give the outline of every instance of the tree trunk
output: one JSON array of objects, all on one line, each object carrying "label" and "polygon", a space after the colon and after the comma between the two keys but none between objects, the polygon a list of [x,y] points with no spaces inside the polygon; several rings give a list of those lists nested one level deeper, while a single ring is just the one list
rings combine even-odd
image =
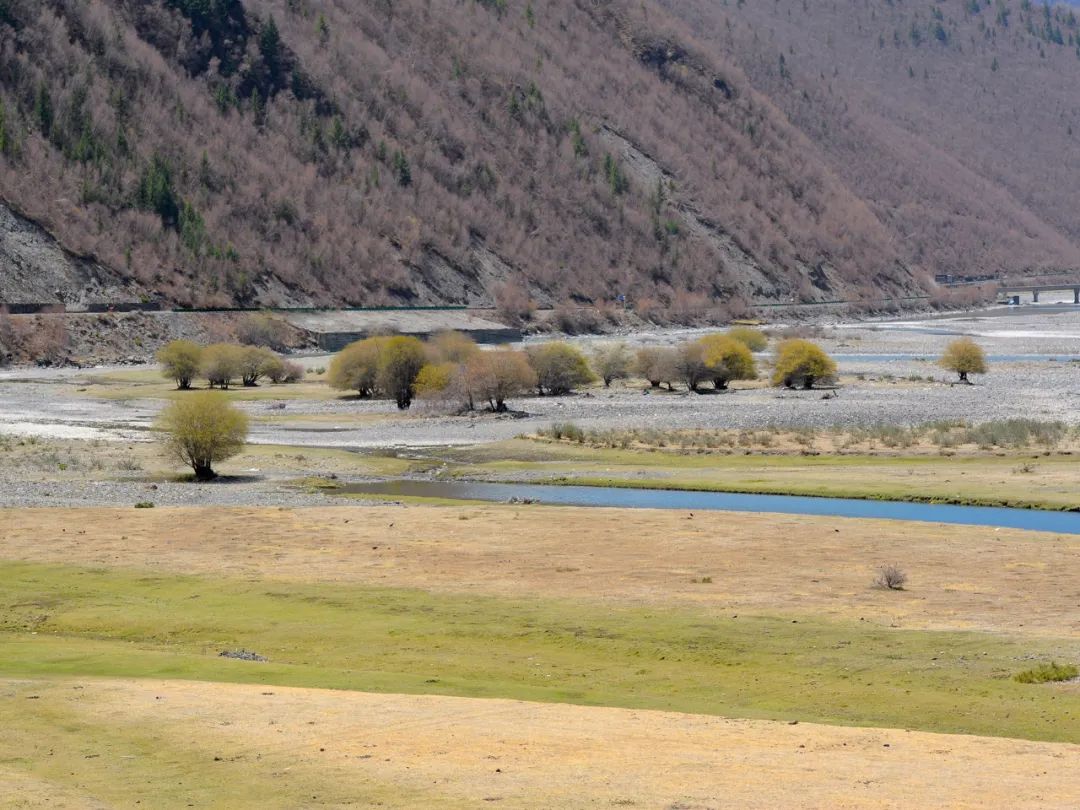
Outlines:
[{"label": "tree trunk", "polygon": [[811,376],[806,376],[804,380],[803,386],[804,390],[808,390],[812,389],[815,381],[815,377]]},{"label": "tree trunk", "polygon": [[727,389],[728,383],[727,379],[721,378],[717,378],[713,380],[716,390],[723,390]]},{"label": "tree trunk", "polygon": [[213,471],[209,462],[194,462],[193,465],[196,480],[202,482],[214,480],[218,475]]},{"label": "tree trunk", "polygon": [[970,385],[970,381],[968,378],[968,372],[964,371],[959,371],[959,381],[963,383],[969,383]]}]

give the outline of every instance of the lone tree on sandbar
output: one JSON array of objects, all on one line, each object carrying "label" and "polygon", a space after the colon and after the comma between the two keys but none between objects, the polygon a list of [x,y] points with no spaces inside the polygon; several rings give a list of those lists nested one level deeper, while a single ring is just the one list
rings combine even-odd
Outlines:
[{"label": "lone tree on sandbar", "polygon": [[243,447],[248,433],[248,417],[232,405],[224,394],[206,391],[193,393],[171,403],[162,413],[158,426],[165,433],[165,447],[174,458],[192,468],[197,481],[208,481],[218,477],[212,465],[238,454]]},{"label": "lone tree on sandbar", "polygon": [[987,365],[985,355],[981,347],[971,337],[962,337],[949,343],[939,362],[942,367],[958,374],[960,383],[972,384],[969,378],[969,374],[987,374]]},{"label": "lone tree on sandbar", "polygon": [[817,381],[833,380],[837,371],[836,364],[821,347],[809,341],[800,339],[789,339],[778,345],[772,381],[774,385],[795,388],[800,386],[805,389],[811,389]]}]

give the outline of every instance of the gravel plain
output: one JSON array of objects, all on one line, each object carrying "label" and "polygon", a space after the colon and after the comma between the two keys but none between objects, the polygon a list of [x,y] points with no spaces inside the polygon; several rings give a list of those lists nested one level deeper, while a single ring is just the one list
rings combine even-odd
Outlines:
[{"label": "gravel plain", "polygon": [[175,507],[180,506],[213,507],[263,506],[268,507],[297,508],[312,506],[325,506],[336,502],[329,496],[284,485],[272,479],[223,478],[213,483],[203,484],[165,482],[153,484],[125,480],[66,481],[16,480],[19,476],[0,471],[0,508],[130,506],[151,503],[156,507]]},{"label": "gravel plain", "polygon": [[[429,447],[486,443],[509,439],[560,422],[573,422],[585,428],[681,428],[852,427],[885,424],[902,425],[961,419],[974,423],[1017,417],[1080,423],[1080,309],[1069,307],[1026,308],[911,321],[825,325],[815,336],[839,361],[841,380],[836,390],[790,391],[759,387],[717,394],[644,390],[641,383],[594,389],[572,396],[515,400],[516,414],[456,416],[422,404],[403,415],[388,401],[322,400],[262,400],[241,404],[254,417],[250,441],[257,444],[358,449]],[[164,401],[152,399],[122,400],[95,399],[80,391],[88,376],[103,370],[22,368],[0,371],[0,435],[62,439],[97,439],[133,442],[153,440],[152,424]],[[23,480],[18,471],[0,469],[0,505],[77,505],[131,503],[149,499],[161,505],[259,503],[288,506],[326,503],[325,496],[285,490],[271,477],[207,485],[163,484],[148,498],[144,483],[120,481],[40,482]],[[960,333],[975,336],[991,358],[991,370],[973,386],[954,385],[934,361],[949,340]],[[642,333],[621,338],[634,345],[672,343],[697,333],[683,330]],[[326,357],[304,357],[307,367],[325,365]],[[612,338],[577,338],[584,348]]]}]

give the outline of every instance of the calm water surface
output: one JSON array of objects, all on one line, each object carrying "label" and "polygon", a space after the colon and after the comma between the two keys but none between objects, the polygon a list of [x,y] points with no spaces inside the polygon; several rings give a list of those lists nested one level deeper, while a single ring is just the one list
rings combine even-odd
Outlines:
[{"label": "calm water surface", "polygon": [[755,512],[901,520],[1022,529],[1080,535],[1080,513],[993,507],[961,506],[838,498],[601,487],[401,480],[349,485],[337,491],[346,494],[367,494],[394,497],[408,496],[480,501],[505,502],[513,498],[530,500],[543,504],[605,507]]}]

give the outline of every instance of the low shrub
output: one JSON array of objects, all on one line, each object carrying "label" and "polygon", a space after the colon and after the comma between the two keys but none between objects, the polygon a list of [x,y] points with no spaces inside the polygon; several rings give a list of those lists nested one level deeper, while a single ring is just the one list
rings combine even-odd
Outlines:
[{"label": "low shrub", "polygon": [[598,310],[592,307],[583,307],[568,303],[563,303],[554,309],[551,316],[551,322],[557,331],[567,335],[594,334],[601,332],[604,326],[604,320]]},{"label": "low shrub", "polygon": [[582,443],[586,440],[586,434],[584,430],[572,422],[565,422],[563,423],[553,423],[551,427],[545,431],[540,431],[540,435],[545,435],[557,440],[566,439]]},{"label": "low shrub", "polygon": [[268,375],[272,383],[280,384],[289,384],[298,382],[303,380],[305,375],[305,369],[301,364],[289,361],[282,361],[280,366],[274,365],[271,369]]},{"label": "low shrub", "polygon": [[879,567],[877,576],[875,580],[875,585],[881,588],[892,590],[903,590],[908,580],[907,574],[898,566],[894,564],[887,564]]},{"label": "low shrub", "polygon": [[1052,662],[1018,673],[1014,678],[1016,682],[1027,684],[1037,684],[1051,682],[1059,682],[1072,680],[1080,676],[1080,669],[1074,665],[1062,665]]},{"label": "low shrub", "polygon": [[292,337],[293,330],[283,319],[268,312],[262,312],[245,316],[238,324],[236,332],[238,341],[245,345],[265,347],[278,352],[286,349]]},{"label": "low shrub", "polygon": [[1035,444],[1049,448],[1057,446],[1068,436],[1069,428],[1065,423],[1057,421],[1044,421],[1020,418],[986,422],[966,430],[968,442],[984,447],[1010,447],[1014,448],[1025,447]]}]

